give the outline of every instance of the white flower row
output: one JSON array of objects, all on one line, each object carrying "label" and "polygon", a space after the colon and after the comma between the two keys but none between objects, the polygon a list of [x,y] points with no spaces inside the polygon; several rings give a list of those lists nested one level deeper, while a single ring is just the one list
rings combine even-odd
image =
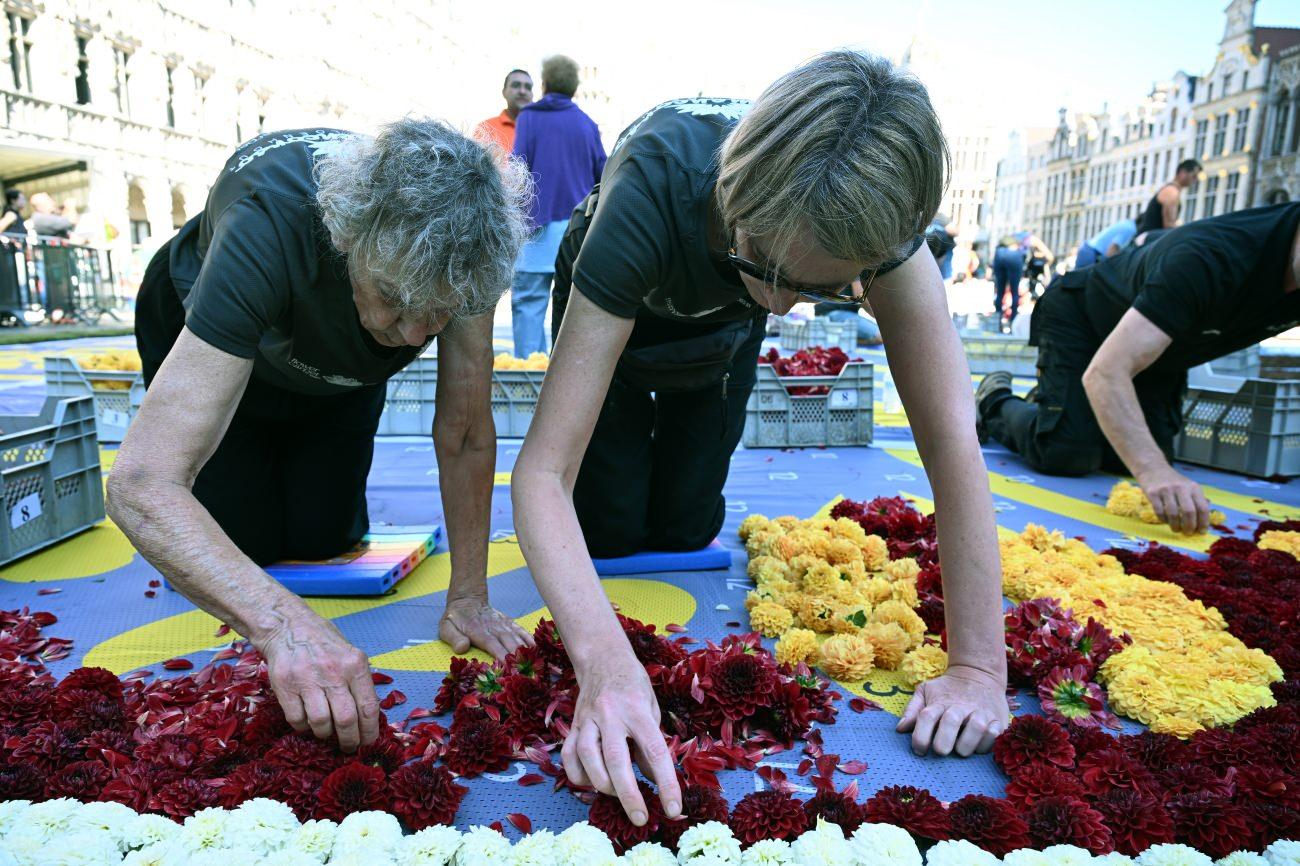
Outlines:
[{"label": "white flower row", "polygon": [[380,812],[353,813],[340,823],[315,820],[300,823],[287,805],[267,799],[253,799],[233,810],[205,809],[179,824],[158,815],[141,815],[122,805],[58,799],[36,804],[25,801],[0,802],[0,866],[309,866],[328,863],[349,866],[761,866],[1079,866],[1083,864],[1145,866],[1300,866],[1300,842],[1277,842],[1262,854],[1240,852],[1217,861],[1183,845],[1158,845],[1134,859],[1116,854],[1096,857],[1074,846],[1055,846],[1044,851],[1020,850],[998,858],[967,842],[941,842],[922,855],[907,830],[884,824],[865,824],[846,840],[837,826],[823,822],[792,843],[764,840],[744,850],[726,825],[709,821],[684,832],[676,855],[658,844],[644,843],[617,857],[606,834],[583,821],[557,834],[541,829],[513,844],[489,827],[474,827],[465,833],[441,825],[405,836],[395,816]]}]

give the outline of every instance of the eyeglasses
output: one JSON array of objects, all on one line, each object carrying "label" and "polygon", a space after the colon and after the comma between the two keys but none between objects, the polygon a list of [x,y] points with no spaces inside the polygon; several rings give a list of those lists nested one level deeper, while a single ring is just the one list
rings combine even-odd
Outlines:
[{"label": "eyeglasses", "polygon": [[847,284],[838,290],[793,284],[786,280],[775,268],[752,261],[739,255],[736,249],[734,234],[726,256],[727,261],[741,273],[782,290],[793,292],[815,302],[859,306],[865,301],[879,269],[878,267],[864,270],[859,276],[858,282],[862,285],[861,294],[856,294],[853,283]]}]

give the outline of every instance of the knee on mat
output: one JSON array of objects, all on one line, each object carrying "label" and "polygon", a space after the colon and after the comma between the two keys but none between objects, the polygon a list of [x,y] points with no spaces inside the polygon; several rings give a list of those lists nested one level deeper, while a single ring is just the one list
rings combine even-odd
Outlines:
[{"label": "knee on mat", "polygon": [[1043,448],[1033,467],[1037,470],[1048,474],[1066,476],[1080,476],[1089,474],[1100,469],[1104,458],[1103,448],[1099,445],[1062,444]]},{"label": "knee on mat", "polygon": [[617,534],[607,533],[596,535],[586,533],[586,541],[589,554],[592,558],[607,559],[629,556],[648,550],[647,539],[644,535],[632,535],[625,533]]}]

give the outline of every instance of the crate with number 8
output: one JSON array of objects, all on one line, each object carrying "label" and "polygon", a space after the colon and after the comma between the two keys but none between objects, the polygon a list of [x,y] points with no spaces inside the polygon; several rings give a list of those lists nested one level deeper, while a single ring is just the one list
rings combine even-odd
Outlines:
[{"label": "crate with number 8", "polygon": [[743,442],[746,447],[809,447],[870,445],[873,439],[873,364],[861,361],[848,362],[837,376],[779,376],[770,364],[759,364],[757,371],[757,381],[747,403]]}]

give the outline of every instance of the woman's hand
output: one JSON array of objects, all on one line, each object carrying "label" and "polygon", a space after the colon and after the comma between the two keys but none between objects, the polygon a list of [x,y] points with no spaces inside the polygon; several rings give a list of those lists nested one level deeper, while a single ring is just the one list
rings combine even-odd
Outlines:
[{"label": "woman's hand", "polygon": [[920,684],[895,729],[901,733],[911,732],[913,751],[920,756],[931,750],[938,756],[947,756],[953,752],[962,757],[990,751],[997,736],[1006,728],[1010,712],[1006,697],[1006,682],[980,669],[952,664],[944,675]]},{"label": "woman's hand", "polygon": [[632,764],[633,760],[656,786],[666,817],[674,819],[680,816],[682,797],[673,762],[660,727],[660,709],[644,669],[630,654],[628,659],[591,667],[586,676],[580,678],[580,690],[571,730],[562,747],[562,762],[568,778],[576,784],[590,786],[605,794],[618,797],[624,810],[635,825],[644,826],[649,814],[638,787]]},{"label": "woman's hand", "polygon": [[458,654],[466,652],[473,646],[487,652],[500,662],[507,654],[524,645],[532,646],[534,641],[531,635],[519,626],[509,617],[492,607],[485,596],[474,595],[448,600],[440,623],[439,636]]}]

